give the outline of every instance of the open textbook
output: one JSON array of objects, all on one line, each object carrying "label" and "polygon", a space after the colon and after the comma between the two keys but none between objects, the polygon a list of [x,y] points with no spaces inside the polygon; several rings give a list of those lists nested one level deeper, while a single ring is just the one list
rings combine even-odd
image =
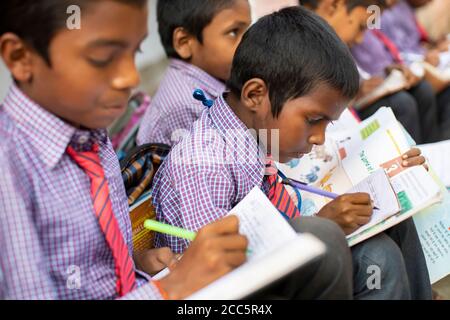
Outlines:
[{"label": "open textbook", "polygon": [[[404,133],[404,129],[399,124],[390,108],[381,108],[373,116],[360,123],[345,130],[331,130],[327,131],[326,143],[322,146],[316,146],[311,153],[298,160],[294,160],[287,164],[278,164],[279,170],[289,177],[317,187],[330,192],[341,194],[361,191],[369,193],[374,200],[387,205],[380,207],[381,211],[375,210],[371,222],[347,236],[350,246],[354,245],[410,217],[414,214],[440,201],[442,197],[439,186],[422,166],[410,168],[404,168],[401,164],[401,155],[410,149],[410,143]],[[302,214],[309,215],[316,213],[331,200],[308,192],[302,192],[301,207]],[[392,195],[394,194],[398,205],[396,208]],[[382,180],[384,174],[390,178]]]},{"label": "open textbook", "polygon": [[[415,215],[414,220],[426,261],[431,283],[435,283],[449,274],[450,274],[450,194],[446,191],[445,187],[441,184],[442,193],[444,197],[442,204],[428,208]],[[432,174],[436,181],[440,181],[439,180],[431,168]]]},{"label": "open textbook", "polygon": [[[279,213],[278,211],[259,188],[255,187],[229,214],[233,214],[239,217],[239,231],[248,238],[249,243],[246,263],[187,298],[191,300],[215,300],[242,299],[262,289],[323,254],[325,250],[325,245],[315,237],[306,233],[298,234]],[[160,279],[169,273],[168,267],[153,277],[154,281]]]},{"label": "open textbook", "polygon": [[442,181],[446,187],[450,187],[450,172],[449,168],[450,148],[450,140],[417,146],[421,149],[423,155],[424,155],[436,174]]}]

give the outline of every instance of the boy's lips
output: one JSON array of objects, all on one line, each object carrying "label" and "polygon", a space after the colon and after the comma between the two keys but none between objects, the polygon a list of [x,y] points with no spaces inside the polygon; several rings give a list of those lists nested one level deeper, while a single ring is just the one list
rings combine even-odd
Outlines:
[{"label": "boy's lips", "polygon": [[126,109],[127,105],[126,101],[125,103],[121,103],[113,104],[106,106],[106,109],[112,111],[118,112],[123,111]]}]

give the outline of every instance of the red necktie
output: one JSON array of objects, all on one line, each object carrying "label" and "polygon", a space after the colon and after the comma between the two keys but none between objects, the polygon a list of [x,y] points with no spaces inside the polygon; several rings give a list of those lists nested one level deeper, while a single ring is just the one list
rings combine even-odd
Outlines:
[{"label": "red necktie", "polygon": [[269,159],[266,165],[266,173],[269,173],[271,175],[266,175],[266,180],[269,186],[267,195],[269,199],[272,203],[285,218],[290,220],[300,216],[300,212],[283,184],[278,182],[278,173],[273,161]]},{"label": "red necktie", "polygon": [[415,19],[415,23],[418,31],[420,35],[420,41],[425,42],[429,42],[429,37],[427,31],[425,29],[420,23],[416,17]]},{"label": "red necktie", "polygon": [[381,41],[382,41],[384,45],[388,50],[396,62],[402,64],[404,63],[402,57],[401,59],[400,53],[397,47],[394,43],[394,42],[389,39],[384,33],[379,30],[374,29],[372,30],[371,30],[376,37]]},{"label": "red necktie", "polygon": [[133,290],[136,282],[133,262],[129,254],[129,251],[119,227],[118,223],[113,213],[111,200],[109,194],[108,184],[100,160],[98,153],[98,145],[94,145],[92,151],[84,152],[77,152],[70,145],[67,149],[67,152],[71,157],[85,172],[89,176],[91,183],[91,195],[95,213],[105,237],[114,257],[115,265],[115,272],[117,276],[116,285],[116,290],[119,296],[122,296]]}]

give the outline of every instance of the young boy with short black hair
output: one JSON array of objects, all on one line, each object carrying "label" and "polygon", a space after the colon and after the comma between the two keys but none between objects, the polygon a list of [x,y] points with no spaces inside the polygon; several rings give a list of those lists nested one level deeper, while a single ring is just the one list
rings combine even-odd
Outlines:
[{"label": "young boy with short black hair", "polygon": [[[245,261],[246,238],[238,234],[238,221],[232,217],[202,229],[192,246],[168,276],[157,282],[136,269],[142,264],[144,272],[156,264],[168,265],[175,257],[168,249],[146,251],[133,263],[132,233],[127,200],[117,159],[105,128],[124,112],[131,92],[139,84],[139,76],[135,63],[135,55],[147,33],[147,0],[111,0],[95,1],[73,0],[9,0],[0,2],[0,53],[14,80],[7,96],[0,106],[0,299],[144,299],[183,298],[203,287]],[[73,5],[80,7],[81,28],[72,30],[66,27],[68,7]],[[220,263],[212,268],[207,268],[211,256],[220,256]],[[216,243],[216,247],[204,247],[212,240]],[[232,253],[232,257],[224,254],[225,249]],[[235,246],[229,249],[230,240]]]},{"label": "young boy with short black hair", "polygon": [[151,143],[164,143],[172,146],[191,126],[205,108],[203,104],[193,98],[194,89],[202,89],[208,99],[215,99],[225,90],[224,82],[228,79],[235,50],[243,34],[251,22],[250,8],[247,0],[158,0],[157,15],[160,38],[170,62],[169,66],[156,94],[143,118],[137,137],[138,144]]},{"label": "young boy with short black hair", "polygon": [[[330,121],[336,120],[359,90],[359,75],[348,48],[323,19],[300,7],[291,7],[261,18],[245,34],[236,52],[228,85],[230,90],[218,98],[210,109],[204,111],[189,133],[173,148],[155,178],[153,193],[158,220],[194,231],[206,224],[224,216],[255,187],[260,187],[285,218],[308,229],[309,219],[300,216],[300,212],[279,180],[272,161],[287,162],[310,152],[313,146],[324,144],[325,130]],[[354,297],[361,299],[393,299],[426,298],[431,291],[420,242],[411,220],[392,229],[395,236],[388,236],[389,232],[377,235],[352,249],[355,269],[354,276]],[[337,223],[345,233],[349,234],[369,221],[372,211],[371,199],[366,193],[342,195],[324,207],[313,220],[322,217]],[[368,262],[377,264],[384,272],[380,290],[371,290],[366,287]],[[169,236],[157,235],[156,245],[170,246],[175,252],[183,252],[188,245],[187,241]],[[408,165],[422,164],[425,160],[416,149],[407,153]],[[408,263],[414,264],[413,269],[408,269],[410,277],[408,281],[406,269]],[[409,287],[411,279],[420,284]],[[408,257],[414,257],[412,261],[407,261]]]},{"label": "young boy with short black hair", "polygon": [[[78,299],[183,299],[244,263],[246,259],[247,238],[239,233],[239,222],[235,215],[203,227],[182,258],[173,265],[174,255],[168,248],[155,249],[140,253],[133,264],[132,233],[127,199],[118,162],[105,128],[124,112],[132,89],[140,82],[135,63],[135,55],[147,33],[147,0],[107,0],[97,1],[75,0],[10,0],[0,2],[0,54],[15,81],[0,108],[0,275],[0,299]],[[329,224],[321,224],[322,231],[331,251],[289,274],[286,278],[259,293],[266,298],[324,298],[351,299],[351,260],[343,232]],[[81,8],[81,29],[70,30],[66,28],[67,8],[75,4]],[[147,275],[157,267],[171,266],[170,274],[155,282]]]}]

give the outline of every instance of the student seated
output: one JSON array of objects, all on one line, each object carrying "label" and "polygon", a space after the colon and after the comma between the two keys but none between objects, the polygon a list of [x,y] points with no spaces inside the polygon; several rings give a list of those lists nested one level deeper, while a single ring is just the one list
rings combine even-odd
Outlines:
[{"label": "student seated", "polygon": [[[273,160],[285,163],[310,152],[313,146],[324,144],[326,125],[338,118],[359,89],[359,75],[348,48],[337,36],[325,21],[302,7],[291,7],[261,18],[245,34],[234,56],[230,80],[226,83],[230,90],[218,98],[210,109],[204,111],[188,133],[171,151],[155,177],[153,195],[158,220],[194,231],[211,222],[222,218],[255,187],[261,188],[284,217],[299,224],[308,223],[277,178],[277,170],[273,166]],[[421,246],[411,219],[352,248],[354,271],[354,297],[361,299],[410,299],[431,298],[430,283]],[[368,222],[372,213],[371,199],[366,193],[345,194],[326,205],[312,220],[323,218],[338,224],[345,233],[349,234]],[[183,252],[190,244],[186,240],[158,234],[156,240],[156,246],[168,246],[177,253]],[[370,290],[367,286],[367,267],[377,264],[383,271],[380,290]],[[425,161],[416,148],[406,155],[408,165],[419,165]]]},{"label": "student seated", "polygon": [[[0,107],[0,299],[182,299],[214,281],[243,263],[246,259],[247,239],[238,233],[239,223],[237,217],[229,217],[202,228],[182,259],[173,266],[170,274],[159,281],[151,281],[150,277],[136,268],[150,274],[174,261],[174,254],[166,248],[134,253],[131,238],[132,233],[127,200],[117,159],[105,129],[124,112],[132,89],[138,85],[139,79],[134,57],[147,33],[147,0],[64,1],[60,0],[11,0],[0,2],[0,53],[14,80],[7,96]],[[266,296],[287,298],[314,297],[347,299],[351,297],[351,259],[342,232],[331,224],[322,224],[320,231],[327,237],[331,251],[322,258],[293,273],[277,287],[266,289]],[[68,5],[77,5],[82,9],[81,29],[70,30],[66,28]],[[324,271],[324,276],[315,281],[313,277],[316,272]],[[329,266],[339,265],[338,273]]]},{"label": "student seated", "polygon": [[154,143],[161,143],[172,145],[187,131],[205,108],[201,102],[194,100],[193,95],[194,90],[198,88],[203,90],[209,99],[216,99],[225,89],[225,82],[229,76],[233,56],[243,34],[251,22],[250,8],[247,0],[223,0],[219,1],[203,0],[159,0],[157,6],[157,16],[160,37],[166,53],[170,60],[170,65],[151,103],[144,116],[137,137],[137,144]]},{"label": "student seated", "polygon": [[[366,119],[375,113],[380,107],[387,106],[391,107],[395,115],[412,137],[418,143],[433,142],[441,139],[437,115],[436,101],[429,83],[415,76],[408,68],[397,61],[395,56],[390,53],[374,34],[380,30],[367,30],[367,22],[370,15],[367,11],[367,7],[372,4],[376,4],[383,10],[386,5],[384,0],[375,1],[363,0],[348,0],[337,7],[334,13],[334,18],[328,19],[335,30],[342,40],[348,44],[356,60],[361,77],[361,84],[358,99],[366,96],[383,83],[386,76],[393,70],[401,70],[408,82],[408,88],[385,96],[374,101],[368,101],[358,109],[358,114],[362,119]],[[379,47],[365,46],[366,40],[374,38]],[[309,8],[317,12],[318,8],[310,4],[312,0],[305,0]],[[318,1],[323,5],[327,1]]]},{"label": "student seated", "polygon": [[[383,13],[381,19],[381,32],[391,39],[400,52],[417,54],[423,56],[424,60],[434,66],[438,65],[440,61],[439,55],[440,51],[449,51],[450,40],[444,39],[438,42],[434,42],[429,39],[425,30],[417,20],[415,13],[415,9],[422,7],[431,1],[429,0],[388,0],[390,8]],[[438,92],[437,95],[438,119],[442,126],[443,134],[443,139],[450,139],[450,85]]]}]

